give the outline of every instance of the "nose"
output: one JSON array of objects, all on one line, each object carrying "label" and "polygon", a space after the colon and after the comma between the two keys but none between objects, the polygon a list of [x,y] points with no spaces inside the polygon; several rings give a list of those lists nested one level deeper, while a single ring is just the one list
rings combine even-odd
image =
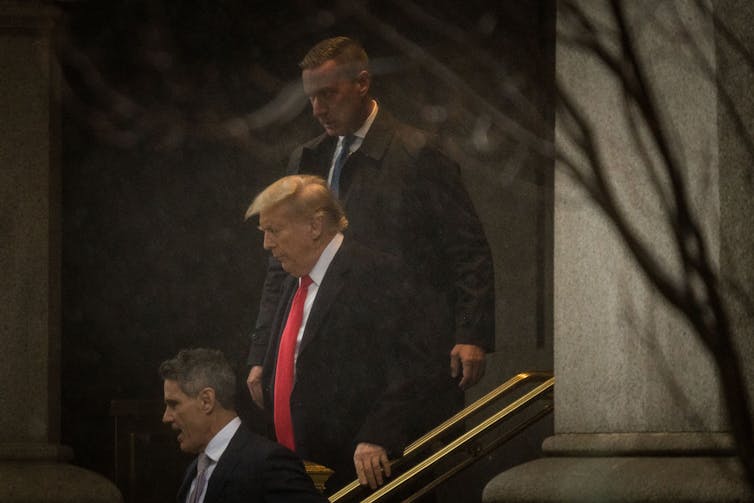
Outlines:
[{"label": "nose", "polygon": [[274,245],[274,240],[270,232],[265,231],[264,234],[263,247],[265,250],[269,250],[273,248],[275,244]]},{"label": "nose", "polygon": [[311,99],[312,113],[314,117],[319,117],[325,113],[326,113],[327,109],[326,105],[322,99],[317,97],[312,97]]},{"label": "nose", "polygon": [[171,423],[173,422],[173,418],[172,413],[170,413],[167,407],[166,408],[163,415],[162,420],[163,423]]}]

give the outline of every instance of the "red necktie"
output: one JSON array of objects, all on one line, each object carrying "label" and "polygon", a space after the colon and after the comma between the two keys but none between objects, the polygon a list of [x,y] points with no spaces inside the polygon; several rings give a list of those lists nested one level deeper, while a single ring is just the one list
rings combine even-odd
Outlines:
[{"label": "red necktie", "polygon": [[297,337],[301,326],[303,315],[303,309],[309,286],[313,281],[308,275],[301,278],[299,287],[294,296],[279,345],[274,386],[274,423],[277,441],[295,452],[295,445],[290,405],[290,397],[294,381],[294,365]]}]

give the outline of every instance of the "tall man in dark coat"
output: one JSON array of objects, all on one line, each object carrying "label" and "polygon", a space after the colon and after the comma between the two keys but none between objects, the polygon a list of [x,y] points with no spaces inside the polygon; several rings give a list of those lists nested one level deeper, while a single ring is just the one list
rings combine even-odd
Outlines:
[{"label": "tall man in dark coat", "polygon": [[[346,234],[374,249],[394,255],[429,284],[421,297],[437,329],[431,351],[436,365],[443,369],[442,376],[434,385],[436,400],[426,408],[433,411],[427,428],[452,414],[463,404],[462,390],[476,383],[484,373],[485,353],[494,347],[494,283],[491,256],[483,230],[461,181],[458,166],[442,153],[431,136],[397,121],[371,97],[368,57],[362,47],[350,38],[337,37],[322,41],[310,50],[301,63],[304,90],[310,101],[314,117],[321,123],[325,133],[296,149],[290,160],[289,173],[311,173],[325,178],[337,192],[351,223]],[[252,398],[262,407],[261,377],[263,360],[284,273],[273,260],[266,278],[256,326],[252,338],[248,361],[251,368],[247,381]],[[345,164],[337,162],[343,151]]]},{"label": "tall man in dark coat", "polygon": [[175,358],[163,362],[160,367],[160,374],[164,381],[165,412],[162,419],[178,432],[178,440],[181,450],[200,455],[189,467],[178,493],[177,502],[230,503],[323,503],[327,501],[315,488],[300,460],[289,450],[265,438],[248,431],[241,423],[233,408],[235,388],[235,375],[220,351],[199,348],[180,351]]},{"label": "tall man in dark coat", "polygon": [[[406,315],[411,311],[422,311],[421,303],[412,290],[414,283],[395,258],[372,250],[343,235],[349,221],[323,179],[309,175],[293,175],[278,180],[257,196],[247,212],[247,218],[259,214],[259,229],[264,232],[264,246],[280,263],[289,276],[283,281],[281,299],[272,323],[272,336],[264,363],[263,385],[266,403],[273,412],[277,438],[303,458],[332,468],[336,472],[328,483],[328,490],[334,490],[358,476],[361,482],[374,488],[390,475],[389,458],[399,456],[415,431],[414,422],[424,404],[420,394],[428,392],[425,380],[431,380],[432,366],[428,358],[429,326],[415,323],[416,317]],[[292,375],[293,384],[283,382]]]}]

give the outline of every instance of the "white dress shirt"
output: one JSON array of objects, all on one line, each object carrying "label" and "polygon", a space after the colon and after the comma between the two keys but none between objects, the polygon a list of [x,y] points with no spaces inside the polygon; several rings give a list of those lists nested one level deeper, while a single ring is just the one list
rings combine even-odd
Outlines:
[{"label": "white dress shirt", "polygon": [[[370,114],[362,125],[357,131],[353,133],[354,139],[349,148],[349,155],[359,149],[378,112],[378,105],[376,101],[372,99],[373,108]],[[331,185],[333,169],[335,161],[339,156],[343,146],[344,136],[339,136],[338,143],[332,159],[328,175],[328,185]]]},{"label": "white dress shirt", "polygon": [[342,244],[344,238],[343,234],[339,232],[333,238],[321,254],[319,258],[309,274],[312,281],[308,289],[306,299],[304,303],[302,321],[297,337],[294,365],[294,376],[295,374],[295,365],[298,354],[300,343],[302,339],[310,312],[318,291],[318,289],[334,257]]},{"label": "white dress shirt", "polygon": [[[211,461],[206,470],[206,483],[204,488],[199,496],[198,503],[203,503],[206,490],[209,484],[209,481],[218,461],[228,446],[231,440],[241,425],[241,419],[237,417],[232,420],[213,437],[205,448],[204,454],[208,456]],[[197,481],[195,478],[187,494],[187,501],[193,491]]]}]

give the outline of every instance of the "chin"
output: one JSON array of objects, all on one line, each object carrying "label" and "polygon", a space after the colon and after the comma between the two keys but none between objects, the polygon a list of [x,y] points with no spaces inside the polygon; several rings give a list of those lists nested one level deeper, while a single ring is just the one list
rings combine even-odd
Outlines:
[{"label": "chin", "polygon": [[300,276],[297,271],[292,268],[288,267],[286,267],[286,265],[281,263],[281,266],[284,271],[289,274],[293,276],[298,277]]},{"label": "chin", "polygon": [[200,452],[200,450],[196,446],[192,446],[186,445],[181,444],[179,447],[182,452],[191,454],[195,454]]}]

